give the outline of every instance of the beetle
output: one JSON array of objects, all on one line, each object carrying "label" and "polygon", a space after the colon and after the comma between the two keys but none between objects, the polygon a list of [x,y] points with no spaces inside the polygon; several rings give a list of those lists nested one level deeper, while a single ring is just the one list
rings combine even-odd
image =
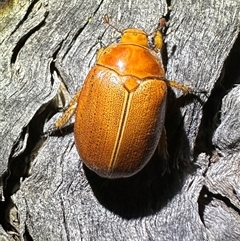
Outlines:
[{"label": "beetle", "polygon": [[156,47],[150,47],[148,41],[148,35],[144,30],[135,28],[130,28],[120,31],[109,23],[109,19],[105,17],[105,22],[116,29],[122,35],[119,43],[113,43],[105,48],[101,48],[97,54],[96,64],[92,67],[85,80],[83,86],[78,92],[70,103],[69,107],[63,116],[55,123],[55,127],[59,128],[65,124],[71,115],[75,113],[74,133],[75,143],[80,156],[86,166],[101,176],[107,178],[122,178],[132,176],[141,170],[148,162],[153,155],[160,142],[160,152],[167,154],[166,149],[164,131],[164,124],[166,108],[167,85],[173,86],[183,90],[188,91],[186,87],[173,81],[166,80],[164,67],[154,48],[162,46],[162,36],[159,30],[155,31],[155,37]]}]

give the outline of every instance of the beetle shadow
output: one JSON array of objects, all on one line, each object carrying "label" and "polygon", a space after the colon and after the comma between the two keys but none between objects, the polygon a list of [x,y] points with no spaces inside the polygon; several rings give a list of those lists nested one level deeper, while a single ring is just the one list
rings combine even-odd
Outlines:
[{"label": "beetle shadow", "polygon": [[188,163],[187,158],[189,154],[189,146],[187,138],[183,129],[182,121],[183,117],[181,116],[180,109],[176,107],[177,100],[174,94],[169,90],[168,99],[171,99],[168,106],[169,106],[166,116],[165,126],[167,131],[169,159],[166,165],[166,160],[158,156],[157,151],[144,168],[139,172],[131,177],[119,179],[109,179],[100,177],[84,165],[83,165],[86,176],[93,191],[100,204],[104,206],[105,208],[126,219],[138,218],[154,214],[162,209],[181,189],[185,175],[194,170]]}]

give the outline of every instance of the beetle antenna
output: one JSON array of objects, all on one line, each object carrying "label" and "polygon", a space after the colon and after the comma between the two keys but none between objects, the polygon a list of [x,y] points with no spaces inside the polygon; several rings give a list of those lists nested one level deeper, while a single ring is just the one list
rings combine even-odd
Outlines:
[{"label": "beetle antenna", "polygon": [[105,15],[104,15],[103,19],[104,23],[108,24],[110,26],[115,29],[115,30],[121,34],[122,34],[122,31],[120,30],[110,23],[110,20],[107,14]]}]

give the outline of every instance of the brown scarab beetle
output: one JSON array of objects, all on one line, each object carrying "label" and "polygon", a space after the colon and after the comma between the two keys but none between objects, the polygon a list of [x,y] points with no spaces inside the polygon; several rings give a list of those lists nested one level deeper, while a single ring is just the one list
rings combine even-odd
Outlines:
[{"label": "brown scarab beetle", "polygon": [[[98,51],[96,64],[90,71],[87,76],[83,86],[70,103],[70,107],[63,116],[54,124],[58,128],[65,124],[74,111],[76,115],[74,130],[75,143],[80,156],[86,166],[102,177],[113,178],[118,178],[129,177],[140,171],[148,162],[154,153],[160,141],[161,136],[164,132],[164,124],[166,107],[167,83],[182,90],[187,92],[187,88],[172,81],[165,80],[165,72],[161,61],[153,47],[151,48],[148,43],[148,34],[141,29],[129,28],[121,32],[122,36],[119,43],[114,43],[105,48]],[[160,31],[155,31],[156,44],[158,48],[162,46],[162,36]],[[76,112],[72,107],[75,102],[77,102]],[[105,17],[105,22],[109,23],[109,19]],[[163,146],[159,148],[167,148]]]}]

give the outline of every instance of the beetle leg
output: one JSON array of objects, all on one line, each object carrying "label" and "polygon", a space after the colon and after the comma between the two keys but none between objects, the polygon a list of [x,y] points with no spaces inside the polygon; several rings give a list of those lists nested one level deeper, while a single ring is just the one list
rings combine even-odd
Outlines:
[{"label": "beetle leg", "polygon": [[185,94],[191,94],[195,95],[199,93],[200,94],[205,94],[208,98],[207,91],[206,89],[194,89],[188,86],[184,85],[181,84],[173,80],[169,80],[165,79],[164,80],[169,87],[171,87],[176,88],[180,90]]},{"label": "beetle leg", "polygon": [[75,112],[77,105],[78,100],[81,92],[81,91],[80,89],[70,102],[67,108],[61,117],[56,121],[54,125],[55,125],[56,128],[60,128],[64,126],[68,121],[75,113]]},{"label": "beetle leg", "polygon": [[182,91],[183,92],[185,93],[183,94],[189,94],[187,93],[191,92],[191,88],[187,86],[181,84],[173,80],[165,80],[165,81],[168,86],[176,88]]},{"label": "beetle leg", "polygon": [[154,51],[157,52],[160,50],[162,50],[163,44],[163,38],[162,34],[159,30],[155,32],[154,38],[153,42],[154,40]]},{"label": "beetle leg", "polygon": [[154,50],[155,52],[162,51],[163,45],[164,45],[163,36],[163,30],[165,26],[166,22],[166,21],[165,17],[162,17],[159,22],[159,24],[157,28],[154,32],[153,40],[154,44]]},{"label": "beetle leg", "polygon": [[163,128],[160,139],[159,144],[158,142],[157,153],[160,155],[158,156],[162,156],[164,159],[168,159],[169,157],[169,155],[167,149],[167,140],[165,127],[163,127]]}]

